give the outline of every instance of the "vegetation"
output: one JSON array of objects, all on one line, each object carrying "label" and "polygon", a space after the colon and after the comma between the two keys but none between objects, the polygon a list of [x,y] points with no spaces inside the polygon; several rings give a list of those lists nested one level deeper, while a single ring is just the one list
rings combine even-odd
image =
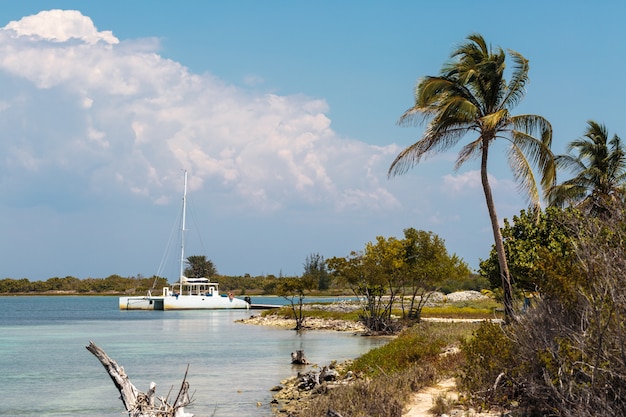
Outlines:
[{"label": "vegetation", "polygon": [[556,176],[554,159],[551,151],[552,129],[550,123],[541,116],[527,114],[514,116],[510,111],[523,98],[529,70],[528,60],[515,51],[508,51],[513,63],[511,77],[508,84],[504,78],[506,53],[502,49],[492,50],[479,33],[468,36],[466,42],[454,51],[449,62],[444,65],[439,76],[429,76],[420,80],[415,91],[415,104],[401,116],[400,124],[409,124],[429,120],[421,139],[401,152],[392,163],[389,171],[390,175],[401,174],[431,154],[448,150],[468,134],[476,134],[460,151],[455,165],[456,169],[470,159],[481,156],[481,179],[492,228],[501,277],[506,318],[510,320],[514,316],[512,292],[507,261],[490,184],[488,178],[487,164],[490,147],[497,138],[506,138],[509,142],[508,161],[521,190],[525,191],[532,206],[538,210],[540,197],[532,168],[533,164],[538,170],[542,188],[547,189],[554,185]]},{"label": "vegetation", "polygon": [[[406,228],[403,239],[379,237],[348,256],[325,259],[317,253],[307,257],[302,277],[218,277],[215,265],[204,256],[189,256],[185,275],[215,277],[224,290],[245,293],[279,294],[291,302],[277,313],[295,317],[297,330],[304,324],[304,298],[312,293],[346,287],[367,302],[358,313],[307,309],[307,316],[361,320],[371,331],[392,333],[403,327],[395,339],[355,360],[346,370],[358,376],[354,383],[340,386],[312,399],[296,414],[303,417],[325,415],[332,410],[342,415],[401,416],[409,394],[444,377],[456,376],[467,403],[483,407],[516,405],[521,415],[573,417],[626,415],[626,214],[626,152],[617,134],[610,139],[606,126],[590,120],[584,136],[570,143],[567,154],[554,157],[550,149],[552,130],[548,121],[537,115],[511,115],[511,111],[523,97],[529,69],[528,61],[518,52],[490,48],[481,35],[474,34],[454,51],[438,76],[427,76],[416,85],[415,104],[400,117],[400,124],[428,122],[422,138],[401,152],[389,167],[389,176],[401,174],[431,154],[448,150],[467,135],[475,134],[458,154],[455,169],[474,157],[481,157],[480,175],[495,241],[489,257],[480,263],[480,276],[472,275],[464,261],[447,253],[444,242],[435,233]],[[167,286],[166,278],[110,276],[104,279],[65,277],[32,282],[27,279],[0,279],[0,294],[137,294]],[[508,161],[521,190],[526,192],[530,206],[500,228],[488,178],[487,166],[490,147],[499,138],[509,141]],[[483,289],[488,283],[499,292],[507,325],[486,321],[479,323],[420,323],[422,316],[461,318],[499,318],[499,304],[495,300],[449,303],[433,307],[426,304],[434,290]],[[514,306],[514,289],[525,300],[536,294],[535,302],[525,304],[519,316]],[[433,412],[446,413],[452,404],[441,396],[435,402]],[[552,206],[542,211],[539,206],[540,193],[536,178]],[[573,177],[557,185],[556,168],[568,170]],[[507,56],[513,63],[508,82],[504,76]],[[441,354],[452,346],[460,346],[460,353]]]},{"label": "vegetation", "polygon": [[308,255],[304,264],[304,271],[303,276],[311,279],[317,283],[317,289],[323,291],[328,290],[331,285],[331,277],[327,269],[326,263],[323,256],[318,253]]},{"label": "vegetation", "polygon": [[[149,290],[160,292],[163,287],[168,285],[167,279],[160,277],[122,277],[118,275],[112,275],[106,278],[91,278],[81,279],[69,276],[64,278],[53,277],[45,281],[31,281],[26,278],[18,279],[6,278],[0,280],[0,294],[89,294],[144,294]],[[212,279],[219,281],[221,290],[226,291],[237,291],[242,295],[247,293],[268,294],[276,294],[275,289],[279,279],[273,276],[253,277],[240,277],[219,276]]]},{"label": "vegetation", "polygon": [[626,190],[625,184],[626,176],[626,151],[620,138],[616,134],[609,141],[609,135],[605,126],[593,121],[588,121],[588,127],[583,137],[570,142],[567,155],[559,155],[556,159],[558,167],[570,171],[574,176],[549,190],[550,203],[558,207],[573,206],[582,211],[594,215],[605,215],[613,203],[624,201]]},{"label": "vegetation", "polygon": [[187,267],[184,271],[184,275],[188,277],[195,277],[193,278],[204,277],[209,278],[217,275],[217,270],[213,262],[205,256],[201,255],[188,256],[186,260]]},{"label": "vegetation", "polygon": [[449,318],[452,319],[483,319],[490,320],[503,318],[500,312],[502,308],[502,304],[498,302],[493,298],[488,298],[483,300],[448,302],[433,306],[427,306],[423,308],[422,315],[424,317]]},{"label": "vegetation", "polygon": [[354,383],[335,387],[324,395],[315,397],[293,415],[301,417],[325,416],[330,409],[342,416],[401,416],[410,394],[443,378],[453,376],[461,361],[461,356],[457,353],[442,355],[442,348],[460,344],[460,340],[470,336],[478,325],[471,323],[430,323],[422,322],[404,331],[386,345],[372,350],[354,361],[344,372],[351,371],[359,377]]},{"label": "vegetation", "polygon": [[0,280],[0,293],[11,294],[50,293],[106,294],[109,293],[145,293],[151,289],[160,291],[163,286],[167,286],[167,281],[165,278],[155,277],[148,278],[142,277],[122,277],[118,275],[112,275],[103,279],[92,278],[82,279],[69,276],[64,278],[54,277],[44,281],[34,281],[32,282],[25,278],[19,280],[8,278]]},{"label": "vegetation", "polygon": [[455,255],[449,255],[442,239],[432,233],[409,228],[404,231],[405,239],[377,237],[376,243],[369,242],[362,252],[353,251],[348,258],[333,257],[327,261],[334,278],[348,287],[358,296],[366,300],[360,319],[370,331],[394,334],[398,329],[398,323],[392,319],[392,312],[396,302],[400,303],[402,319],[419,321],[422,309],[431,294],[444,279],[466,278],[470,274],[468,266]]},{"label": "vegetation", "polygon": [[[569,218],[574,219],[581,214],[571,209],[562,209],[554,207],[550,207],[536,214],[530,210],[522,210],[519,215],[513,217],[511,221],[505,218],[502,230],[503,243],[507,256],[510,273],[515,286],[523,295],[538,292],[543,294],[567,291],[567,283],[548,279],[547,270],[571,270],[576,260],[574,256],[574,242],[566,224]],[[479,271],[480,275],[489,280],[491,287],[496,288],[500,281],[500,271],[496,251],[492,249],[489,258],[481,262]]]},{"label": "vegetation", "polygon": [[[573,243],[567,261],[555,264],[539,264],[538,268],[543,268],[548,289],[560,286],[561,291],[545,291],[540,299],[517,323],[503,328],[493,327],[476,335],[472,342],[463,347],[467,360],[463,375],[463,386],[472,401],[507,405],[513,400],[531,415],[586,416],[607,416],[626,415],[626,401],[622,394],[626,389],[626,366],[624,362],[626,335],[624,326],[626,313],[626,290],[623,279],[626,273],[626,207],[622,204],[614,204],[601,216],[570,216],[563,219],[561,225]],[[489,346],[499,346],[496,350],[489,350]]]},{"label": "vegetation", "polygon": [[303,307],[305,297],[315,288],[317,288],[318,282],[312,274],[306,274],[300,278],[285,278],[281,279],[277,286],[277,293],[288,301],[289,301],[295,322],[296,322],[294,330],[302,330],[305,319]]},{"label": "vegetation", "polygon": [[487,288],[490,288],[490,283],[488,279],[480,275],[473,273],[467,276],[448,277],[441,282],[438,289],[445,294],[447,294],[458,291],[480,291]]}]

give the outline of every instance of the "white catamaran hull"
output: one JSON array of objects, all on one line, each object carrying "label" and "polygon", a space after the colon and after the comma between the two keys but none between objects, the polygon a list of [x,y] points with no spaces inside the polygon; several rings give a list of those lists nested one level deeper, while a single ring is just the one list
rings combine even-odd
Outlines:
[{"label": "white catamaran hull", "polygon": [[164,310],[164,306],[163,301],[164,297],[158,296],[131,296],[129,297],[119,297],[119,306],[120,310]]},{"label": "white catamaran hull", "polygon": [[201,296],[193,295],[177,296],[172,295],[167,297],[159,296],[151,296],[119,297],[119,308],[122,310],[196,310],[205,309],[209,310],[216,309],[247,309],[251,306],[245,301],[237,298],[232,298],[225,296]]}]

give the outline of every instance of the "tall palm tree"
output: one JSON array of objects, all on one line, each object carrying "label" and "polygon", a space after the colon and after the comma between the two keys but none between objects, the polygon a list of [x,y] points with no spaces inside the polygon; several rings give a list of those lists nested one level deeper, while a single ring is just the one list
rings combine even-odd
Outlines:
[{"label": "tall palm tree", "polygon": [[513,62],[509,83],[504,78],[506,54],[500,47],[493,51],[480,34],[473,34],[453,52],[449,61],[445,63],[439,76],[427,76],[418,82],[415,92],[415,104],[402,115],[399,121],[401,125],[426,123],[426,128],[420,140],[401,151],[389,168],[389,176],[403,173],[431,154],[448,150],[468,134],[470,141],[461,148],[456,161],[455,170],[470,159],[480,156],[481,164],[480,170],[482,185],[491,222],[502,281],[504,297],[505,316],[508,321],[514,319],[511,282],[498,219],[488,178],[487,164],[490,146],[497,138],[508,141],[508,160],[519,189],[525,193],[531,206],[539,208],[540,196],[532,167],[535,166],[541,176],[540,183],[545,190],[555,184],[555,168],[554,159],[551,151],[552,129],[550,123],[541,116],[527,114],[513,116],[509,111],[523,99],[529,68],[528,62],[521,54],[509,50],[508,54]]},{"label": "tall palm tree", "polygon": [[[556,157],[557,167],[565,169],[573,174],[572,178],[552,187],[548,193],[549,204],[561,207],[572,205],[590,214],[603,216],[609,214],[612,203],[623,200],[626,193],[626,151],[620,138],[616,134],[609,141],[609,135],[605,125],[589,120],[584,136],[569,143],[566,155],[560,155]],[[573,155],[574,150],[578,155]]]}]

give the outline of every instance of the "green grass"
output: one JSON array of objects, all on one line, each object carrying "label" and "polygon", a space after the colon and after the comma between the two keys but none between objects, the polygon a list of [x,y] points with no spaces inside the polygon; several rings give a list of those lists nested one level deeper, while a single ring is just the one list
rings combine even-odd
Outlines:
[{"label": "green grass", "polygon": [[[494,319],[503,317],[501,304],[492,299],[478,300],[452,302],[444,302],[437,306],[429,307],[424,307],[422,311],[422,317],[431,317],[465,319]],[[307,317],[312,317],[332,319],[358,321],[360,315],[362,311],[360,308],[351,312],[327,311],[315,309],[308,309],[303,313]],[[293,318],[293,314],[291,306],[285,306],[278,309],[264,311],[262,315],[274,315],[287,318]],[[401,317],[402,313],[401,309],[394,309],[392,313],[397,317]]]},{"label": "green grass", "polygon": [[427,360],[437,357],[444,347],[455,345],[459,345],[461,340],[468,338],[478,328],[478,324],[468,322],[454,323],[423,322],[401,332],[398,336],[385,345],[371,350],[354,361],[350,369],[354,372],[358,372],[368,377],[377,375],[381,373],[388,374],[401,371],[420,361]]},{"label": "green grass", "polygon": [[466,319],[489,319],[502,318],[502,314],[499,310],[503,307],[501,304],[492,299],[485,300],[463,301],[449,303],[443,303],[440,305],[432,307],[424,307],[422,311],[422,317],[432,317]]}]

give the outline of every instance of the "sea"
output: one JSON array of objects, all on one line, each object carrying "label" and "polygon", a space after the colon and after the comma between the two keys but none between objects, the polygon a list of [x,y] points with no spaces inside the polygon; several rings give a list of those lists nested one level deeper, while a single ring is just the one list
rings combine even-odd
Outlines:
[{"label": "sea", "polygon": [[[259,310],[119,311],[117,297],[95,296],[9,296],[0,298],[0,416],[115,417],[126,415],[119,393],[102,365],[85,347],[92,341],[102,349],[121,366],[139,391],[147,392],[151,382],[156,382],[156,397],[175,397],[186,372],[193,401],[185,410],[197,416],[232,417],[272,416],[270,389],[286,378],[330,363],[355,358],[375,347],[385,344],[388,339],[358,336],[350,333],[308,330],[303,332],[237,322],[254,314],[259,314]],[[291,352],[302,350],[313,365],[297,366],[291,364]],[[285,300],[280,298],[253,297],[252,302],[262,304],[284,304]]]}]

